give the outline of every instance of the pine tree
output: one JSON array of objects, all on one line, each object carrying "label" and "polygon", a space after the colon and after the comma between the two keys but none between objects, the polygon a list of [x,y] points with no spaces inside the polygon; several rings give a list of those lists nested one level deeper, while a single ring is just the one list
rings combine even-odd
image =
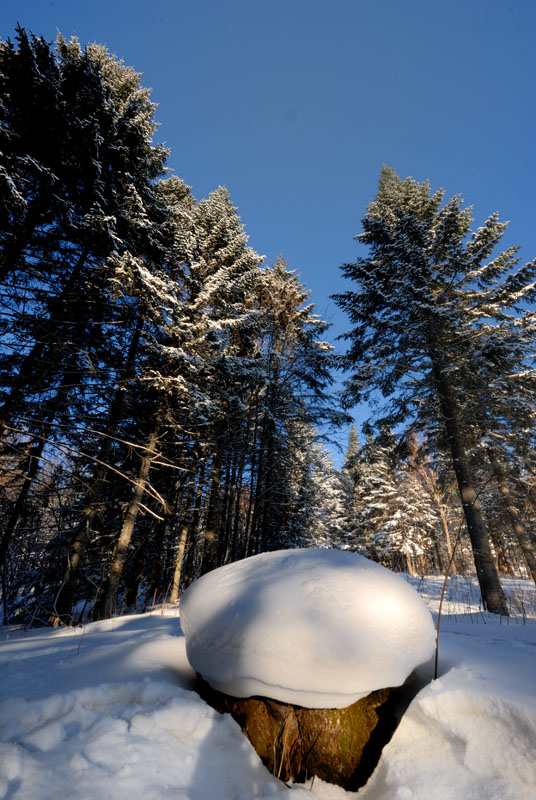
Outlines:
[{"label": "pine tree", "polygon": [[[345,368],[356,370],[346,384],[346,400],[349,404],[366,398],[378,389],[386,399],[381,425],[407,425],[407,429],[424,430],[431,425],[442,425],[449,449],[470,537],[484,605],[492,612],[507,614],[507,607],[493,561],[489,540],[470,467],[469,451],[475,437],[474,409],[488,397],[488,384],[492,378],[497,396],[487,411],[487,431],[500,427],[500,412],[507,404],[507,393],[524,380],[527,352],[521,345],[534,338],[534,317],[525,310],[536,295],[536,262],[520,265],[515,246],[488,261],[507,227],[494,213],[477,232],[471,233],[471,209],[464,208],[458,195],[442,206],[444,192],[431,193],[428,182],[420,184],[410,178],[402,181],[391,168],[383,167],[377,198],[371,203],[363,222],[364,232],[356,238],[370,247],[370,255],[342,267],[344,275],[357,283],[357,289],[336,296],[337,303],[348,313],[354,327],[346,336],[351,346],[341,361]],[[523,336],[511,336],[514,325],[523,328]]]}]

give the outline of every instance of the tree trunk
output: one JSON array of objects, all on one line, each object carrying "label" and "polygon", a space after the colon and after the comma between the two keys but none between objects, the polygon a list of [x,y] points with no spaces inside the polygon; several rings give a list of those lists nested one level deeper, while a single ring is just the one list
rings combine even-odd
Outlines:
[{"label": "tree trunk", "polygon": [[487,452],[505,509],[522,552],[529,571],[534,582],[536,583],[536,559],[533,548],[528,535],[521,521],[519,513],[512,500],[503,469],[497,458],[496,454],[493,448],[488,445]]},{"label": "tree trunk", "polygon": [[[435,470],[432,466],[429,458],[424,458],[424,463],[419,457],[418,446],[416,438],[413,434],[410,441],[410,453],[409,462],[412,467],[417,473],[424,488],[436,506],[440,519],[444,535],[448,558],[448,562],[451,566],[450,571],[456,575],[456,566],[452,557],[453,553],[449,528],[444,505],[441,496],[437,474]],[[439,545],[438,538],[434,531],[434,542],[440,570],[443,570],[443,561]]]},{"label": "tree trunk", "polygon": [[[46,415],[41,424],[40,432],[34,436],[38,439],[27,453],[25,460],[27,465],[22,486],[8,519],[3,533],[0,539],[0,566],[5,566],[9,545],[17,526],[26,506],[29,493],[33,482],[39,470],[41,456],[50,436],[54,420],[60,410],[65,404],[65,397],[63,392],[67,385],[72,379],[70,372],[75,360],[73,356],[67,365],[61,383],[57,388],[55,396],[46,402],[44,408]],[[4,598],[4,616],[7,620],[8,611],[6,598]]]},{"label": "tree trunk", "polygon": [[491,550],[490,542],[470,470],[462,433],[457,414],[457,410],[448,381],[440,369],[435,368],[434,372],[438,388],[442,412],[452,456],[454,470],[472,547],[476,570],[484,606],[490,612],[508,616],[508,610],[505,596],[501,586]]},{"label": "tree trunk", "polygon": [[128,560],[131,562],[127,571],[128,575],[126,585],[123,605],[128,609],[135,610],[139,587],[143,572],[146,550],[152,532],[148,532],[144,537],[142,541],[138,544],[132,558]]},{"label": "tree trunk", "polygon": [[175,604],[178,602],[180,585],[183,569],[191,513],[194,500],[195,482],[195,474],[192,474],[190,480],[181,529],[177,554],[174,571],[170,599],[170,604]]},{"label": "tree trunk", "polygon": [[201,567],[201,575],[217,567],[219,536],[220,532],[221,506],[221,499],[220,495],[221,485],[222,461],[220,449],[221,444],[219,436],[215,436],[215,448],[212,456],[211,471],[211,488],[208,502],[207,517],[205,522],[204,543]]},{"label": "tree trunk", "polygon": [[[91,531],[98,513],[99,501],[108,470],[107,464],[111,453],[112,439],[120,419],[125,399],[124,387],[120,386],[116,391],[112,401],[94,474],[93,481],[85,498],[83,515],[76,529],[76,533],[71,541],[67,566],[56,601],[56,615],[65,622],[71,621],[71,611],[75,600],[80,572],[83,566]],[[127,356],[124,369],[126,381],[132,377],[144,321],[141,316],[137,321]]]},{"label": "tree trunk", "polygon": [[[147,587],[142,611],[145,612],[148,606],[151,601],[155,602],[162,584],[162,571],[161,554],[164,548],[165,540],[168,533],[169,519],[160,522],[154,528],[151,537],[151,555],[150,559],[149,574],[147,580]],[[147,563],[145,567],[147,570]]]},{"label": "tree trunk", "polygon": [[450,531],[444,505],[439,497],[436,502],[445,538],[446,548],[447,548],[448,562],[450,565],[450,572],[455,575],[457,571],[454,557],[453,556],[453,551],[450,534]]},{"label": "tree trunk", "polygon": [[[382,747],[391,736],[395,725],[392,705],[389,701],[391,689],[380,689],[343,709],[309,709],[261,697],[239,699],[215,691],[206,682],[200,681],[200,692],[206,701],[221,713],[230,713],[238,723],[269,771],[283,781],[302,782],[315,775],[327,782],[353,790],[364,784],[376,765]],[[370,740],[373,733],[377,741]]]},{"label": "tree trunk", "polygon": [[106,586],[106,590],[102,609],[104,618],[110,617],[116,612],[118,590],[131,539],[143,496],[145,492],[152,462],[155,455],[159,426],[158,423],[150,435],[135,486],[133,495],[124,518],[120,533],[116,542],[114,549]]},{"label": "tree trunk", "polygon": [[[255,417],[253,433],[253,440],[251,446],[251,461],[248,500],[244,526],[244,544],[242,550],[242,557],[246,557],[252,554],[252,546],[253,514],[254,500],[256,496],[256,479],[259,471],[258,464],[260,459],[259,450],[257,446],[259,422],[259,413],[257,401],[255,403]],[[255,400],[258,401],[258,391],[255,395]]]},{"label": "tree trunk", "polygon": [[24,510],[31,485],[38,471],[40,460],[46,441],[42,439],[35,444],[28,454],[28,468],[26,472],[22,486],[12,510],[8,518],[6,526],[0,540],[0,565],[2,569],[3,579],[3,589],[2,593],[3,603],[3,624],[7,625],[9,621],[8,584],[7,573],[8,553],[8,549],[18,524],[20,518]]},{"label": "tree trunk", "polygon": [[244,542],[240,541],[240,524],[242,508],[242,493],[243,475],[246,450],[245,445],[241,456],[236,478],[234,505],[232,519],[232,525],[231,546],[226,553],[225,558],[225,563],[236,560],[242,557]]},{"label": "tree trunk", "polygon": [[404,556],[407,570],[408,574],[410,577],[414,577],[416,573],[414,565],[410,555],[406,552],[405,551]]},{"label": "tree trunk", "polygon": [[234,498],[234,489],[236,477],[236,455],[227,453],[227,458],[222,505],[222,511],[220,519],[218,543],[217,564],[218,567],[226,563],[225,557],[230,545],[230,540],[232,523],[231,518],[231,510]]},{"label": "tree trunk", "polygon": [[[204,449],[201,449],[201,462],[197,484],[193,509],[189,532],[191,539],[191,546],[188,550],[187,554],[186,563],[183,569],[183,584],[185,588],[197,577],[197,567],[200,546],[199,539],[199,529],[202,510],[206,464]],[[202,546],[204,548],[204,541]]]}]

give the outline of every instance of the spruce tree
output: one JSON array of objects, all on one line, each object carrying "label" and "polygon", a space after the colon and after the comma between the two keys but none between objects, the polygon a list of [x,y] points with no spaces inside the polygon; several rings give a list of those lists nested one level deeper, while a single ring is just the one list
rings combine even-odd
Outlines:
[{"label": "spruce tree", "polygon": [[359,540],[359,533],[356,527],[356,516],[358,512],[361,489],[363,465],[360,460],[360,446],[358,434],[354,424],[350,428],[344,463],[338,477],[342,504],[341,531],[343,546],[365,554],[366,552],[365,542]]},{"label": "spruce tree", "polygon": [[385,399],[380,425],[401,426],[417,431],[441,424],[450,453],[469,533],[484,605],[493,612],[507,615],[507,606],[494,564],[488,536],[470,463],[470,449],[475,440],[475,408],[489,397],[488,384],[493,377],[495,393],[487,413],[486,428],[492,432],[501,426],[500,413],[507,403],[506,397],[523,380],[527,350],[520,346],[521,336],[510,336],[516,320],[524,317],[523,338],[525,344],[534,338],[534,317],[527,313],[527,305],[536,297],[536,261],[521,266],[515,246],[491,258],[507,226],[494,213],[477,231],[471,232],[471,209],[463,207],[461,197],[455,196],[443,205],[444,191],[431,194],[428,182],[419,183],[410,178],[402,181],[391,168],[383,167],[378,193],[363,219],[364,232],[355,238],[369,247],[369,255],[342,267],[343,274],[357,284],[356,289],[337,295],[335,300],[348,314],[354,327],[345,337],[351,344],[340,363],[354,374],[346,381],[345,398],[349,405],[369,397],[378,390]]},{"label": "spruce tree", "polygon": [[417,563],[423,563],[422,557],[430,551],[432,544],[432,535],[437,519],[429,499],[415,475],[404,462],[394,463],[390,452],[384,447],[376,445],[369,455],[368,469],[363,476],[361,491],[363,500],[357,518],[369,540],[371,552],[374,558],[396,569],[406,570],[411,575],[415,574]]},{"label": "spruce tree", "polygon": [[[60,35],[55,47],[18,27],[15,42],[0,42],[0,182],[4,190],[0,204],[0,279],[2,283],[0,373],[0,455],[20,453],[16,469],[24,472],[24,481],[12,485],[2,498],[3,524],[0,539],[0,563],[5,561],[21,528],[26,508],[41,492],[39,486],[47,479],[56,489],[56,497],[63,498],[53,559],[59,562],[50,583],[56,598],[58,577],[66,571],[55,554],[72,551],[81,523],[76,514],[86,517],[87,497],[81,505],[76,497],[81,485],[86,496],[89,478],[92,505],[99,500],[96,490],[110,473],[101,474],[120,415],[120,391],[126,388],[121,366],[144,308],[137,295],[116,292],[120,263],[135,262],[146,277],[154,265],[162,261],[169,216],[166,204],[154,182],[163,173],[166,150],[152,143],[154,105],[140,83],[140,76],[95,44],[83,50],[75,39],[67,43]],[[51,470],[46,464],[62,462],[62,469]],[[73,571],[75,560],[69,562],[68,573]]]}]

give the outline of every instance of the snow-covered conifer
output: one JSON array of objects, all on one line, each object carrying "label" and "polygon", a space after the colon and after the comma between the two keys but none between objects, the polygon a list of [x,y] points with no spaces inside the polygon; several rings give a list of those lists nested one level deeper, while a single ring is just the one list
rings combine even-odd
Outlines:
[{"label": "snow-covered conifer", "polygon": [[356,283],[356,289],[337,295],[337,302],[348,314],[354,328],[345,336],[351,345],[340,363],[354,371],[346,383],[346,399],[349,405],[378,391],[386,398],[381,425],[404,425],[417,430],[441,424],[450,451],[472,546],[484,604],[496,613],[508,613],[505,600],[497,575],[470,465],[469,450],[474,441],[475,407],[486,405],[490,383],[497,398],[487,409],[487,430],[492,433],[501,428],[500,411],[506,407],[508,393],[514,394],[523,379],[535,381],[528,360],[527,344],[534,340],[534,319],[525,309],[536,296],[536,262],[520,265],[516,246],[491,257],[507,226],[493,213],[479,230],[471,232],[471,208],[464,208],[458,195],[443,205],[444,192],[430,193],[429,182],[419,183],[410,178],[402,181],[391,168],[383,167],[376,199],[369,205],[358,240],[369,247],[371,254],[343,267],[344,275]]}]

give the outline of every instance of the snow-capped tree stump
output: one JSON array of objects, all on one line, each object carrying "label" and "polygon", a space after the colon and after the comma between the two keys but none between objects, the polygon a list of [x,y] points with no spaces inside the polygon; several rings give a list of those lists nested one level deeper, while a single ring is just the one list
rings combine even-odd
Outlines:
[{"label": "snow-capped tree stump", "polygon": [[219,568],[195,581],[181,597],[180,613],[189,663],[205,683],[200,683],[200,692],[215,709],[233,714],[266,766],[278,777],[298,781],[312,775],[354,790],[366,780],[392,730],[395,691],[385,687],[401,687],[415,668],[432,657],[435,647],[435,629],[429,610],[411,586],[402,578],[350,551],[311,549],[267,552]]},{"label": "snow-capped tree stump", "polygon": [[[285,781],[301,782],[314,775],[325,781],[354,789],[363,782],[355,778],[365,748],[378,724],[380,707],[387,705],[391,689],[377,690],[347,707],[339,709],[312,709],[276,701],[269,698],[255,697],[243,699],[231,697],[213,689],[205,682],[200,681],[200,690],[203,697],[221,713],[230,713],[237,722],[270,772]],[[392,714],[388,714],[381,737],[383,741],[389,738],[392,726]],[[361,765],[366,780],[375,765],[379,754],[375,752],[371,755],[375,763]]]}]

